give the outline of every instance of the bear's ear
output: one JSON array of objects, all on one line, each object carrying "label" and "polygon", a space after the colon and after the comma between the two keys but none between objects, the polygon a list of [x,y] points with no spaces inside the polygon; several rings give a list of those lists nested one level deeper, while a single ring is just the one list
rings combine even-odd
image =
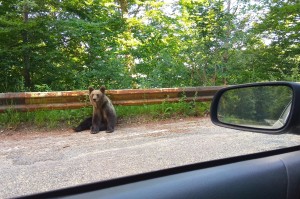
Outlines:
[{"label": "bear's ear", "polygon": [[100,89],[100,91],[104,94],[106,89],[105,86],[101,86]]},{"label": "bear's ear", "polygon": [[89,93],[90,93],[95,89],[93,87],[89,87]]}]

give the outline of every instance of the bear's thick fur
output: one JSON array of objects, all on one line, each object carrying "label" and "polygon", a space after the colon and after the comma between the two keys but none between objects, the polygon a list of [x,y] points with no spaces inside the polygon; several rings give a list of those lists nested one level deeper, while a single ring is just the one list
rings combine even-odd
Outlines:
[{"label": "bear's thick fur", "polygon": [[94,90],[94,88],[90,87],[89,88],[89,96],[90,102],[93,106],[93,116],[86,119],[82,122],[80,123],[78,127],[74,128],[74,131],[79,132],[81,131],[90,129],[92,134],[97,133],[100,131],[102,131],[106,130],[107,134],[113,132],[117,121],[117,118],[115,110],[113,105],[110,100],[105,94],[105,86],[100,86],[102,87],[98,90]]}]

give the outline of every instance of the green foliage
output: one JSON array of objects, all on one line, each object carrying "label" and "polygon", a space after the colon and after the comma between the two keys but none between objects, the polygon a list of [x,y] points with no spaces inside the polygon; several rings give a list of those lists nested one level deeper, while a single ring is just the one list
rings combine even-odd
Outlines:
[{"label": "green foliage", "polygon": [[[92,108],[90,107],[80,109],[76,110],[57,110],[47,111],[25,112],[17,112],[10,110],[4,113],[0,114],[0,129],[16,129],[19,127],[26,126],[42,128],[47,129],[53,129],[61,127],[61,126],[71,128],[76,126],[87,117],[92,116]],[[160,120],[172,118],[179,118],[191,116],[205,116],[208,111],[209,111],[210,103],[206,102],[191,102],[189,103],[182,101],[178,103],[165,103],[154,105],[132,106],[116,106],[116,111],[118,116],[118,120],[122,123],[122,122],[129,123],[133,121],[136,122],[148,122],[154,120]]]},{"label": "green foliage", "polygon": [[58,128],[61,124],[65,126],[70,126],[68,127],[76,126],[84,118],[89,116],[92,114],[92,110],[89,106],[89,108],[84,108],[77,110],[58,110],[46,111],[24,112],[17,112],[10,110],[4,113],[0,114],[0,128],[16,128],[22,125],[26,125],[47,128]]},{"label": "green foliage", "polygon": [[184,102],[183,100],[178,103],[173,103],[165,102],[161,104],[152,105],[134,106],[118,106],[117,105],[116,110],[118,117],[124,120],[125,120],[129,118],[146,118],[146,120],[153,120],[151,119],[159,120],[171,118],[177,118],[198,116],[203,117],[201,116],[206,116],[209,111],[210,107],[210,102]]},{"label": "green foliage", "polygon": [[258,1],[208,0],[179,0],[168,4],[164,1],[149,0],[145,1],[123,0],[94,0],[84,1],[74,0],[64,1],[42,0],[6,0],[0,2],[0,92],[41,91],[73,90],[86,89],[90,85],[98,86],[104,84],[111,89],[197,86],[232,84],[261,81],[287,80],[292,81],[299,81],[300,45],[300,29],[299,22],[300,4],[296,1],[270,0]]}]

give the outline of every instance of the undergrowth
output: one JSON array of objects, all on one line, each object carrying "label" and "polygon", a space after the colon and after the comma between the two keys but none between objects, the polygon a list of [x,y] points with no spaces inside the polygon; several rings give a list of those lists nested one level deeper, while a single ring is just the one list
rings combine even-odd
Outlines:
[{"label": "undergrowth", "polygon": [[[30,127],[34,127],[48,129],[53,129],[63,127],[69,128],[74,127],[87,117],[92,115],[92,107],[88,107],[84,108],[71,110],[49,110],[29,112],[18,112],[11,110],[9,110],[4,113],[0,114],[0,129],[17,129],[23,126]],[[132,106],[115,106],[118,118],[118,122],[131,123],[137,121],[142,122],[146,122],[156,120],[162,120],[172,118],[181,118],[185,117],[196,116],[200,117],[204,115],[209,112],[210,102],[186,102],[182,101],[178,103],[169,103],[165,102],[161,104],[152,105]]]}]

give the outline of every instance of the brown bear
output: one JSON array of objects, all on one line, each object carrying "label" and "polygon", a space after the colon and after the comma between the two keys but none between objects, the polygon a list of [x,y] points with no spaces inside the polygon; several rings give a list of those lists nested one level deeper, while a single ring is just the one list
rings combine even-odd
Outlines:
[{"label": "brown bear", "polygon": [[102,131],[106,130],[107,134],[113,132],[117,121],[117,118],[115,110],[113,105],[109,98],[105,95],[105,88],[106,87],[102,86],[99,90],[94,90],[94,88],[90,87],[89,88],[89,95],[90,103],[92,104],[93,108],[93,116],[86,119],[82,122],[80,123],[78,127],[74,128],[74,131],[79,132],[85,130],[90,129],[92,134],[97,133],[100,131]]}]

